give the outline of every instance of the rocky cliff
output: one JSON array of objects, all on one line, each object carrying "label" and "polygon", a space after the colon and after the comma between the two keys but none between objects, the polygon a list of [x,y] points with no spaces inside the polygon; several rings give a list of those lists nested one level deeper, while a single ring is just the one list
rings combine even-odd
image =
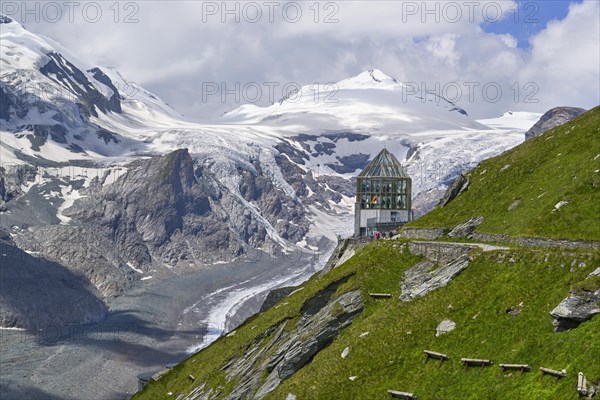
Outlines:
[{"label": "rocky cliff", "polygon": [[0,305],[0,327],[17,327],[35,331],[42,328],[51,337],[70,324],[97,322],[104,318],[108,311],[100,294],[83,274],[71,270],[57,262],[49,260],[35,253],[27,253],[19,249],[11,239],[9,234],[0,228],[0,246],[1,250],[0,261],[0,286],[2,290]]},{"label": "rocky cliff", "polygon": [[525,133],[525,138],[529,139],[540,135],[546,131],[555,127],[562,125],[585,112],[585,109],[574,107],[556,107],[543,114],[539,121]]}]

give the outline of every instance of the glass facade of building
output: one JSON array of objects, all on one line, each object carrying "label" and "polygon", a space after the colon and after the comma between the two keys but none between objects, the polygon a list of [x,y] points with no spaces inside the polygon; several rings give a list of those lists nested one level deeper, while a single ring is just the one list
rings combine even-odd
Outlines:
[{"label": "glass facade of building", "polygon": [[379,209],[380,210],[411,210],[411,179],[404,171],[399,161],[390,153],[385,148],[380,154],[373,159],[361,174],[357,177],[357,196],[356,201],[361,210]]},{"label": "glass facade of building", "polygon": [[401,210],[406,210],[410,209],[409,204],[410,202],[409,197],[410,183],[405,179],[378,179],[360,178],[359,200],[361,205],[361,209],[378,209]]}]

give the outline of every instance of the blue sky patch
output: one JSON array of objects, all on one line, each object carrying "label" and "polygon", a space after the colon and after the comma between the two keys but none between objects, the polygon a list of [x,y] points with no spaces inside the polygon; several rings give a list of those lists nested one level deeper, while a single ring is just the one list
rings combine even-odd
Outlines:
[{"label": "blue sky patch", "polygon": [[570,3],[580,3],[583,1],[553,0],[540,1],[536,0],[518,0],[518,7],[504,15],[502,20],[495,22],[496,17],[493,12],[489,12],[489,16],[482,25],[483,30],[487,32],[501,34],[508,33],[515,37],[518,41],[518,47],[523,48],[530,48],[529,38],[544,29],[549,21],[554,20],[561,20],[565,18],[568,13]]}]

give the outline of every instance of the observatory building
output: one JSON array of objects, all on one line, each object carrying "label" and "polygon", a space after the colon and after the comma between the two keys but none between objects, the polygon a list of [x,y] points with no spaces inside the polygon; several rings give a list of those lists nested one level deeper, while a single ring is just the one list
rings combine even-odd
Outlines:
[{"label": "observatory building", "polygon": [[375,232],[382,233],[392,231],[413,219],[413,213],[411,207],[411,194],[412,182],[410,178],[394,155],[390,153],[387,149],[383,149],[367,166],[358,176],[357,181],[355,212],[355,237],[371,235]]}]

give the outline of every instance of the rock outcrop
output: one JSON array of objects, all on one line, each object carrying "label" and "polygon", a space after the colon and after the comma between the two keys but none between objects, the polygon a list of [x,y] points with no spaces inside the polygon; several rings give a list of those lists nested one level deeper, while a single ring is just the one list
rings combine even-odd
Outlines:
[{"label": "rock outcrop", "polygon": [[532,126],[524,135],[527,140],[540,135],[546,131],[566,123],[585,112],[585,109],[573,107],[555,107],[544,114],[537,123]]},{"label": "rock outcrop", "polygon": [[190,262],[210,252],[228,252],[235,256],[241,254],[242,250],[224,220],[212,208],[220,199],[220,193],[213,183],[195,176],[194,163],[186,148],[169,154],[135,162],[130,165],[126,174],[110,185],[102,185],[94,181],[88,190],[83,193],[85,197],[77,201],[64,213],[75,221],[89,225],[102,235],[115,243],[120,257],[137,268],[146,271],[154,264],[165,264],[169,266]]},{"label": "rock outcrop", "polygon": [[442,265],[434,269],[435,264],[430,261],[423,261],[417,264],[405,272],[403,281],[401,285],[401,293],[400,300],[407,302],[422,297],[434,290],[448,285],[455,277],[468,267],[470,259],[468,255],[461,255],[449,263]]},{"label": "rock outcrop", "polygon": [[333,269],[341,265],[347,261],[355,255],[359,251],[366,246],[368,242],[364,242],[359,240],[355,240],[348,238],[339,240],[338,239],[338,244],[329,258],[323,269],[321,270],[320,275],[324,275],[329,272]]},{"label": "rock outcrop", "polygon": [[[347,279],[343,279],[332,284],[327,288],[308,299],[302,307],[300,319],[290,328],[291,321],[286,320],[272,327],[258,337],[245,353],[237,356],[221,368],[229,382],[235,381],[233,389],[225,398],[229,400],[248,399],[261,399],[274,390],[284,381],[312,360],[314,356],[329,345],[343,328],[347,327],[364,309],[364,300],[359,290],[350,291],[332,299],[331,297],[336,290]],[[190,400],[209,399],[216,394],[212,389],[206,389],[201,384],[184,399]]]},{"label": "rock outcrop", "polygon": [[465,174],[460,174],[452,183],[448,188],[442,197],[437,205],[439,207],[443,207],[445,206],[463,192],[467,190],[470,186],[470,182],[468,178]]},{"label": "rock outcrop", "polygon": [[35,167],[27,165],[8,165],[0,165],[0,212],[3,212],[7,210],[6,203],[19,196],[22,192],[22,186],[29,184],[35,181],[36,175],[37,175]]},{"label": "rock outcrop", "polygon": [[448,234],[449,237],[460,237],[471,238],[473,233],[478,226],[483,223],[484,217],[476,217],[470,219],[464,223],[458,225],[451,230]]},{"label": "rock outcrop", "polygon": [[479,246],[459,243],[439,242],[413,241],[408,244],[409,251],[414,254],[418,254],[424,256],[429,261],[444,266],[452,262],[461,256],[468,255],[470,251],[475,249]]},{"label": "rock outcrop", "polygon": [[556,332],[560,332],[578,327],[581,323],[590,319],[595,315],[600,313],[600,289],[586,295],[583,295],[571,292],[569,296],[562,301],[557,307],[549,313],[555,320],[553,324]]},{"label": "rock outcrop", "polygon": [[272,391],[284,380],[288,378],[307,363],[320,351],[331,343],[340,330],[349,325],[356,316],[362,311],[364,304],[360,291],[356,290],[344,294],[329,303],[313,315],[305,315],[296,325],[298,332],[281,345],[274,353],[267,365],[267,372],[270,372],[265,382],[256,393],[255,397],[259,399]]},{"label": "rock outcrop", "polygon": [[93,229],[82,226],[46,225],[47,226],[32,227],[15,236],[14,240],[22,248],[28,251],[60,264],[75,274],[86,278],[104,298],[113,297],[121,294],[130,287],[135,277],[135,272],[124,262],[115,246],[114,242],[99,234]]},{"label": "rock outcrop", "polygon": [[268,294],[260,308],[259,313],[265,312],[297,289],[296,287],[283,287],[271,290]]},{"label": "rock outcrop", "polygon": [[51,261],[35,253],[30,254],[19,249],[11,239],[9,234],[0,228],[0,246],[2,250],[0,257],[0,285],[2,292],[0,299],[0,326],[21,328],[34,331],[42,331],[46,341],[58,340],[62,336],[69,333],[69,328],[75,324],[83,324],[100,321],[106,316],[108,311],[99,294],[84,276],[71,270],[56,262]]},{"label": "rock outcrop", "polygon": [[555,319],[553,323],[556,332],[560,332],[578,327],[581,323],[590,319],[595,315],[600,313],[600,267],[595,270],[582,282],[581,289],[571,291],[568,297],[563,300],[557,307],[550,312],[551,316]]}]

